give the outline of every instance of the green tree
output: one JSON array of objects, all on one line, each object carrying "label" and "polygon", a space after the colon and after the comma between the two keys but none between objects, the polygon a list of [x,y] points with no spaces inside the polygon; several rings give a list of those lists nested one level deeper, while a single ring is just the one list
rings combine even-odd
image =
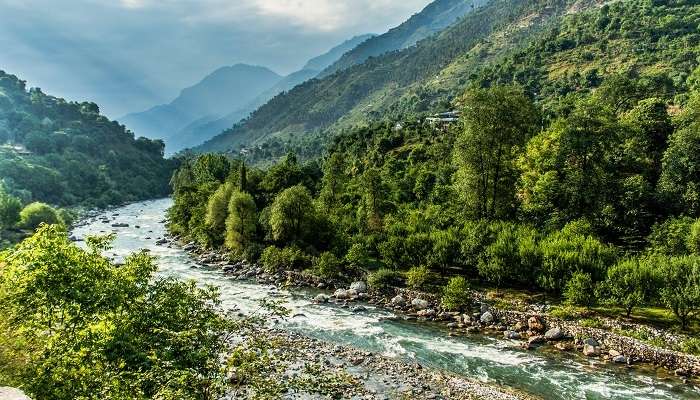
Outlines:
[{"label": "green tree", "polygon": [[700,258],[695,256],[668,257],[661,265],[660,276],[662,285],[660,291],[660,296],[663,303],[672,310],[681,325],[682,329],[687,329],[689,323],[692,317],[700,311]]},{"label": "green tree", "polygon": [[450,310],[459,311],[471,304],[471,295],[469,285],[464,277],[460,276],[457,276],[450,279],[443,291],[443,295],[441,301],[443,308]]},{"label": "green tree", "polygon": [[122,266],[116,266],[99,254],[108,247],[108,240],[89,240],[90,249],[82,250],[70,242],[66,233],[55,226],[42,226],[35,235],[8,252],[0,253],[0,299],[0,373],[5,383],[21,387],[34,398],[68,399],[92,398],[101,393],[117,399],[184,398],[214,399],[219,397],[224,379],[220,358],[227,346],[227,334],[231,326],[219,313],[217,292],[210,288],[200,289],[194,282],[183,283],[167,278],[153,278],[157,267],[153,259],[144,252],[129,256]]},{"label": "green tree", "polygon": [[316,216],[316,210],[310,192],[303,185],[298,185],[287,189],[280,193],[275,199],[271,207],[270,224],[272,236],[275,241],[283,243],[288,243],[298,241],[304,241],[310,232]]},{"label": "green tree", "polygon": [[6,193],[0,184],[0,230],[14,227],[20,220],[20,212],[22,208],[20,200]]},{"label": "green tree", "polygon": [[215,246],[219,246],[223,244],[227,231],[226,223],[229,212],[229,204],[234,188],[231,183],[227,182],[219,186],[219,187],[208,200],[206,210],[205,223],[209,231],[209,236],[211,241],[210,245]]},{"label": "green tree", "polygon": [[24,228],[30,230],[35,230],[43,223],[51,225],[64,225],[57,211],[52,207],[44,203],[35,202],[26,206],[20,213],[20,225]]},{"label": "green tree", "polygon": [[478,218],[494,219],[512,217],[515,210],[515,186],[518,176],[515,161],[536,129],[538,111],[520,88],[509,86],[487,89],[475,89],[468,91],[462,99],[464,106],[462,112],[463,130],[458,136],[454,153],[454,162],[457,169],[456,182],[458,191],[464,199],[469,215]]},{"label": "green tree", "polygon": [[567,283],[564,290],[564,297],[568,304],[583,306],[589,308],[596,304],[595,286],[591,274],[579,271],[573,273],[573,274]]},{"label": "green tree", "polygon": [[654,291],[658,284],[654,270],[656,262],[656,257],[640,259],[636,258],[625,260],[609,268],[607,272],[606,287],[611,301],[615,304],[622,306],[625,310],[626,317],[629,317],[635,307],[642,305],[651,300],[654,295]]},{"label": "green tree", "polygon": [[231,250],[236,252],[242,254],[245,250],[254,240],[257,229],[257,212],[256,205],[253,198],[250,194],[242,192],[234,192],[228,205],[228,217],[226,220],[226,247]]}]

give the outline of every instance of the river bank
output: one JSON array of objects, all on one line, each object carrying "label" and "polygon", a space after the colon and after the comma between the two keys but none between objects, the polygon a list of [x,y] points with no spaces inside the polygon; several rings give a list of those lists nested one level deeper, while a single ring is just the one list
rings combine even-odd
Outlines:
[{"label": "river bank", "polygon": [[[291,317],[278,322],[273,328],[334,346],[372,354],[413,368],[420,364],[425,371],[441,371],[450,376],[508,388],[540,398],[555,400],[589,399],[614,400],[640,399],[661,400],[700,399],[700,388],[684,384],[670,374],[640,364],[618,367],[597,357],[585,358],[576,352],[559,351],[552,346],[543,346],[534,351],[523,350],[520,342],[504,339],[503,332],[488,332],[460,333],[458,328],[447,328],[452,322],[433,322],[423,317],[412,316],[416,311],[402,312],[368,302],[371,298],[361,295],[356,302],[332,297],[335,287],[315,288],[319,282],[311,282],[307,285],[286,286],[286,277],[275,278],[241,268],[223,270],[230,262],[221,260],[205,265],[206,254],[190,254],[168,239],[164,221],[165,210],[173,204],[169,199],[134,204],[96,216],[71,232],[81,246],[86,245],[80,241],[91,234],[116,233],[113,248],[104,253],[117,261],[136,251],[144,249],[157,258],[159,276],[195,281],[216,287],[220,291],[223,309],[251,314],[260,309],[260,300],[272,299],[280,301],[290,312]],[[328,295],[328,303],[317,303],[313,301],[320,294]]]},{"label": "river bank", "polygon": [[497,308],[487,302],[483,293],[476,291],[472,293],[474,308],[465,314],[442,310],[439,295],[400,288],[393,288],[385,292],[369,291],[363,282],[355,282],[356,287],[345,287],[294,271],[286,271],[273,274],[267,273],[257,265],[229,259],[227,254],[202,249],[193,242],[188,242],[176,237],[165,237],[157,243],[179,246],[204,266],[218,268],[232,278],[289,287],[309,287],[328,290],[333,294],[320,294],[313,300],[319,303],[334,302],[361,312],[361,306],[351,306],[356,302],[364,302],[400,313],[405,320],[443,323],[450,331],[450,335],[467,335],[476,333],[491,334],[502,334],[504,338],[516,342],[525,349],[534,350],[542,346],[551,346],[560,351],[581,353],[583,356],[629,367],[633,365],[660,367],[677,376],[685,383],[696,382],[700,374],[700,357],[651,345],[606,329],[584,326],[576,321],[566,321],[543,312],[544,306],[535,304],[526,311],[516,311]]}]

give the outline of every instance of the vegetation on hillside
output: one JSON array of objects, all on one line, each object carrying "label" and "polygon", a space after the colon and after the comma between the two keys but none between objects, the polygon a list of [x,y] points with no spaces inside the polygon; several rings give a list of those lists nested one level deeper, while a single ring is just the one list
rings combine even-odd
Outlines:
[{"label": "vegetation on hillside", "polygon": [[461,122],[447,130],[419,120],[373,124],[336,137],[324,162],[300,163],[293,154],[263,172],[219,155],[207,155],[188,161],[174,176],[175,206],[170,210],[171,231],[190,236],[209,248],[223,248],[239,257],[259,262],[270,271],[291,269],[340,280],[366,275],[371,287],[405,283],[413,287],[446,286],[446,304],[462,305],[455,293],[468,285],[451,277],[462,277],[479,286],[535,289],[562,297],[571,304],[592,307],[599,303],[622,306],[629,315],[634,308],[646,305],[663,306],[675,315],[682,328],[686,328],[700,309],[700,253],[696,240],[700,230],[697,187],[700,183],[698,149],[700,92],[690,92],[682,108],[671,105],[672,98],[658,98],[664,79],[630,95],[626,90],[643,80],[618,75],[605,80],[588,97],[575,93],[562,99],[567,111],[552,115],[547,126],[541,126],[546,110],[532,100],[521,86],[473,87],[457,100],[462,108]]},{"label": "vegetation on hillside", "polygon": [[332,142],[331,137],[355,126],[390,119],[399,120],[444,111],[471,85],[484,86],[517,82],[542,106],[544,119],[549,119],[570,109],[575,93],[580,97],[586,97],[609,76],[626,76],[638,84],[629,91],[646,91],[649,85],[660,91],[654,95],[666,99],[681,95],[675,101],[681,105],[699,56],[697,27],[700,22],[700,8],[694,1],[676,0],[663,1],[637,0],[618,1],[606,5],[596,1],[547,0],[532,2],[497,0],[477,9],[437,36],[422,41],[415,47],[373,58],[364,63],[320,80],[312,81],[276,98],[261,108],[246,121],[201,147],[201,151],[237,151],[242,147],[247,148],[250,160],[256,162],[280,158],[289,150],[299,149],[317,155]]},{"label": "vegetation on hillside", "polygon": [[55,205],[66,206],[82,205],[99,207],[167,195],[169,191],[167,180],[175,166],[175,162],[163,159],[163,142],[139,138],[119,124],[100,115],[98,106],[93,103],[75,103],[47,95],[37,88],[27,90],[25,82],[0,70],[0,172],[0,178],[7,192],[27,204],[33,201],[40,201]]}]

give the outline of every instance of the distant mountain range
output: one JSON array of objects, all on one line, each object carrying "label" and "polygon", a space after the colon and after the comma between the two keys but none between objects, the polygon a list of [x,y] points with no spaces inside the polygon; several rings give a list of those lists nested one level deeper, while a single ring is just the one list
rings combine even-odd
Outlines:
[{"label": "distant mountain range", "polygon": [[169,104],[156,106],[146,111],[127,115],[118,120],[140,135],[166,141],[167,152],[171,153],[202,143],[245,118],[256,109],[280,93],[287,91],[304,82],[313,78],[336,61],[345,53],[375,35],[361,35],[353,38],[332,49],[328,52],[309,61],[303,69],[286,76],[281,76],[265,67],[241,64],[220,68],[192,87],[183,90],[179,96]]}]

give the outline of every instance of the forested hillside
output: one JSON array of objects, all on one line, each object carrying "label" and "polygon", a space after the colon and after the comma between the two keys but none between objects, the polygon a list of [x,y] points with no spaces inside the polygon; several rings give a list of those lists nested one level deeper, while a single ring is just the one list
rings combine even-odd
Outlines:
[{"label": "forested hillside", "polygon": [[277,143],[273,147],[281,149],[295,145],[303,138],[318,136],[320,141],[349,127],[390,118],[399,118],[446,110],[452,101],[470,85],[515,82],[523,85],[535,100],[548,102],[572,92],[585,93],[598,86],[604,77],[620,73],[640,77],[640,82],[668,78],[672,84],[670,96],[685,90],[685,79],[693,70],[697,62],[697,6],[694,2],[680,1],[659,2],[641,1],[614,2],[604,7],[597,1],[569,1],[563,0],[528,2],[496,0],[478,9],[436,37],[423,41],[416,47],[369,60],[365,63],[320,80],[307,83],[263,106],[246,121],[201,147],[203,151],[220,151],[260,145],[274,137]]},{"label": "forested hillside", "polygon": [[363,43],[345,54],[337,61],[324,70],[320,76],[324,77],[362,63],[371,57],[377,57],[389,52],[405,49],[434,34],[441,31],[451,25],[469,12],[486,3],[486,0],[435,0],[424,9],[397,27],[392,29],[385,33]]},{"label": "forested hillside", "polygon": [[23,202],[40,201],[63,206],[75,205],[98,206],[116,205],[123,202],[164,196],[169,193],[167,181],[176,163],[163,158],[164,142],[139,138],[119,124],[101,115],[98,106],[93,103],[73,103],[45,94],[39,89],[27,90],[25,82],[0,70],[0,180],[6,191]]}]

